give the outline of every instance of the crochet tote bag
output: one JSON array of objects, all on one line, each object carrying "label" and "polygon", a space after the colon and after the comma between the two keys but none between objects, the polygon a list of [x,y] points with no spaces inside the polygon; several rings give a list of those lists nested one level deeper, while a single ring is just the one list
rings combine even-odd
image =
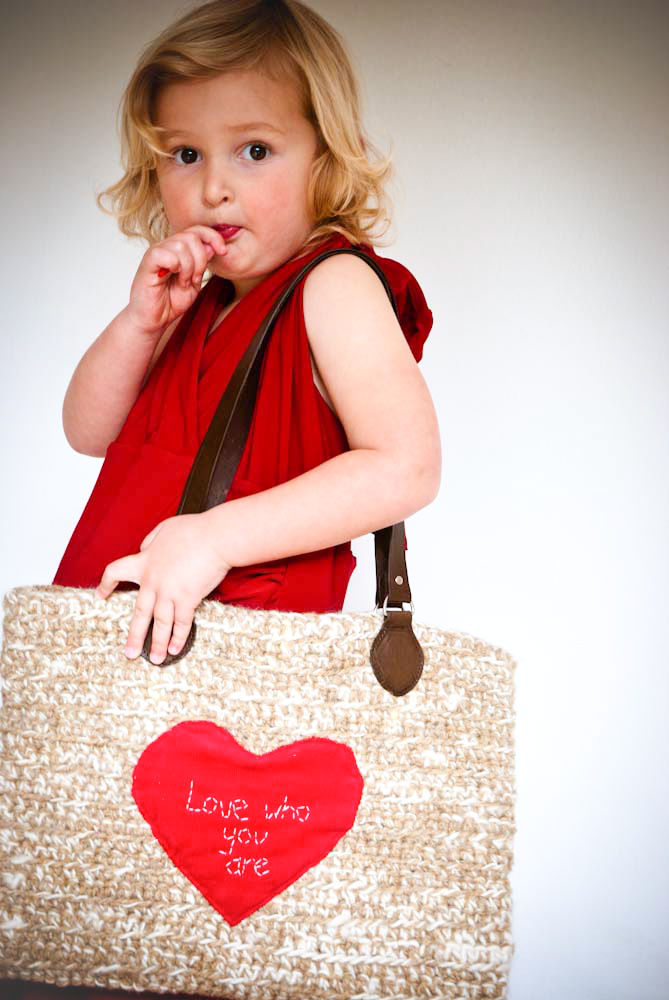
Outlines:
[{"label": "crochet tote bag", "polygon": [[[509,654],[474,637],[414,623],[406,567],[402,524],[376,532],[377,607],[372,612],[322,614],[249,610],[205,600],[198,609],[187,652],[161,665],[126,660],[123,650],[135,595],[119,591],[103,602],[91,590],[46,586],[16,588],[6,595],[2,660],[3,707],[0,716],[0,976],[52,983],[205,995],[241,1000],[503,998],[511,955],[509,879],[514,826],[513,661]],[[301,273],[269,315],[233,378],[195,461],[180,509],[184,513],[224,501],[248,432],[263,343]]]}]

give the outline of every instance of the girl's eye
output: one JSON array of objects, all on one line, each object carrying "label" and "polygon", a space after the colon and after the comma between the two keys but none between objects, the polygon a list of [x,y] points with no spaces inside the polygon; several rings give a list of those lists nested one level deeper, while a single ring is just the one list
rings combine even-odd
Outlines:
[{"label": "girl's eye", "polygon": [[265,144],[258,142],[254,142],[246,145],[242,152],[245,158],[247,158],[257,162],[266,158],[269,154],[270,150]]},{"label": "girl's eye", "polygon": [[189,165],[197,161],[199,155],[197,151],[190,147],[179,147],[173,154],[175,160],[182,165]]}]

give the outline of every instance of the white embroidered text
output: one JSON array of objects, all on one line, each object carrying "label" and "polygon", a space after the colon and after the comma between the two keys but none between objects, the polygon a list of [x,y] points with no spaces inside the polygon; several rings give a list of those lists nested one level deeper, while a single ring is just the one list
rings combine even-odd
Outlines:
[{"label": "white embroidered text", "polygon": [[[261,879],[271,873],[268,857],[256,857],[253,849],[262,845],[267,841],[271,830],[254,828],[249,802],[245,798],[225,799],[195,789],[195,779],[191,779],[185,807],[185,812],[223,818],[235,822],[225,824],[221,831],[221,846],[217,849],[219,854],[228,859],[224,868],[229,875],[239,877],[249,874]],[[310,817],[311,811],[308,804],[291,804],[286,794],[278,804],[264,803],[264,812],[257,811],[261,827],[277,821],[282,827],[286,822],[306,823]]]}]

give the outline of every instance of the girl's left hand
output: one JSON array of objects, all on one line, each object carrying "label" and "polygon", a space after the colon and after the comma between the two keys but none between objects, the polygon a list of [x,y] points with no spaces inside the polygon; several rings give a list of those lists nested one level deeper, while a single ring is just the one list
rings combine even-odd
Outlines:
[{"label": "girl's left hand", "polygon": [[125,652],[129,659],[135,659],[141,652],[152,617],[153,627],[150,657],[152,663],[161,663],[168,652],[174,656],[181,650],[188,636],[197,606],[223,579],[231,567],[213,542],[212,532],[206,512],[172,517],[159,523],[142,541],[139,553],[121,558],[107,565],[96,593],[105,600],[122,580],[137,583],[139,590],[129,630]]}]

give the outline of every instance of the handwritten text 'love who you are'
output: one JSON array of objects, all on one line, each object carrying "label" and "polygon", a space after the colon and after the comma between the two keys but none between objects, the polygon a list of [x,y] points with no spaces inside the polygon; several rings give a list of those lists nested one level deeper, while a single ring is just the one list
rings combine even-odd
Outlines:
[{"label": "handwritten text 'love who you are'", "polygon": [[[248,871],[259,878],[267,876],[270,872],[269,860],[265,857],[247,857],[240,853],[232,856],[236,849],[262,845],[266,841],[270,831],[266,829],[261,834],[247,825],[240,825],[249,823],[249,804],[244,798],[229,799],[226,806],[224,801],[210,795],[204,797],[198,796],[199,805],[194,805],[194,779],[191,779],[185,811],[189,813],[219,814],[224,820],[234,820],[239,825],[231,826],[230,832],[227,825],[222,828],[222,838],[225,846],[217,852],[229,858],[225,866],[228,873],[233,876],[242,876]],[[282,803],[271,809],[268,804],[264,803],[264,820],[267,825],[276,822],[294,822],[305,823],[309,819],[310,809],[308,805],[292,806],[285,795]]]}]

